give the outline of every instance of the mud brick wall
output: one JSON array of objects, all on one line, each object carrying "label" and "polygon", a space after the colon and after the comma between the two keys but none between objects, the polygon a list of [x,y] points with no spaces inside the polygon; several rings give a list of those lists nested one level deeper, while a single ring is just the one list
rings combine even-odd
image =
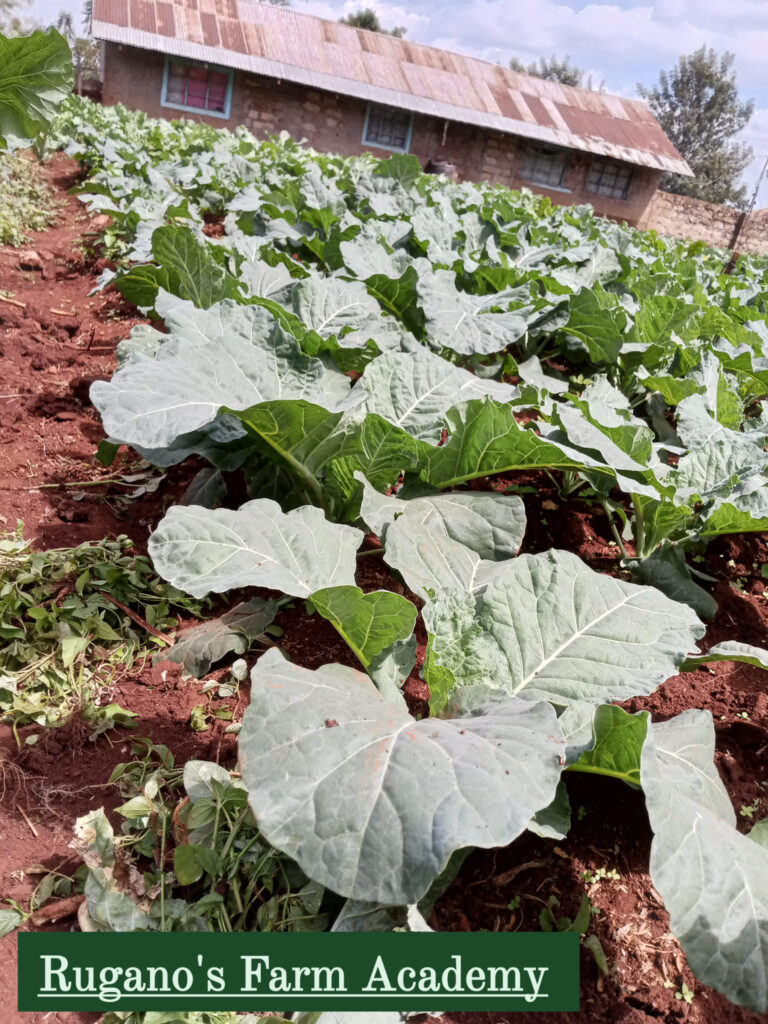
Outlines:
[{"label": "mud brick wall", "polygon": [[[646,214],[639,226],[643,228],[652,229],[664,235],[697,241],[720,247],[730,247],[740,212],[731,207],[707,202],[690,197],[659,191],[654,196]],[[756,211],[747,217],[741,230],[736,246],[739,250],[768,254],[768,209]]]}]

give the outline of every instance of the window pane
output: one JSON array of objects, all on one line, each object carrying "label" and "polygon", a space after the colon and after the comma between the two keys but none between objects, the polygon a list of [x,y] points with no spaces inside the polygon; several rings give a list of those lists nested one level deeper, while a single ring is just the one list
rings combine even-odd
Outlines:
[{"label": "window pane", "polygon": [[193,77],[190,73],[188,84],[187,103],[191,106],[196,106],[204,109],[206,105],[207,89],[207,77],[202,79]]},{"label": "window pane", "polygon": [[228,76],[224,74],[216,72],[211,72],[209,76],[208,95],[208,109],[220,112],[224,112],[226,108],[226,98],[227,92]]},{"label": "window pane", "polygon": [[592,193],[618,199],[626,199],[629,193],[632,176],[632,168],[624,165],[597,159],[592,161],[587,178],[587,190]]},{"label": "window pane", "polygon": [[407,149],[411,120],[410,112],[395,108],[374,104],[369,104],[368,117],[364,140],[365,143],[373,144],[392,149]]},{"label": "window pane", "polygon": [[172,62],[169,65],[169,70],[167,88],[167,100],[171,102],[184,104],[186,100],[187,66]]},{"label": "window pane", "polygon": [[230,76],[225,72],[210,70],[203,66],[169,61],[165,102],[203,111],[207,110],[218,113],[226,113],[230,84]]},{"label": "window pane", "polygon": [[568,155],[565,151],[542,147],[528,147],[525,152],[520,174],[522,178],[533,183],[555,187],[562,187],[564,183],[568,166]]}]

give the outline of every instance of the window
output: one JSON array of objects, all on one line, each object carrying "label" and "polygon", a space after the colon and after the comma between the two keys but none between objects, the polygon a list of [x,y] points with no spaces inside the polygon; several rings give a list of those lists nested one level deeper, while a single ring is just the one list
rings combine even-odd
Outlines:
[{"label": "window", "polygon": [[366,115],[362,141],[365,145],[402,152],[408,152],[410,145],[413,121],[413,114],[409,111],[393,107],[369,103]]},{"label": "window", "polygon": [[535,184],[563,190],[569,163],[569,157],[566,151],[551,147],[537,146],[528,146],[525,152],[520,173],[522,178]]},{"label": "window", "polygon": [[628,197],[632,176],[632,167],[600,159],[595,159],[591,163],[587,178],[587,191],[594,194],[622,200]]},{"label": "window", "polygon": [[228,70],[176,59],[166,58],[161,101],[162,105],[176,109],[202,112],[217,117],[228,118],[230,114],[233,80],[233,72]]}]

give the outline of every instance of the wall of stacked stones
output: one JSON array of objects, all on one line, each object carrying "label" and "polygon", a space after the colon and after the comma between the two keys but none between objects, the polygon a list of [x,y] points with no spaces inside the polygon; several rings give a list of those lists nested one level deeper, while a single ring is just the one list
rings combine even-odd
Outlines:
[{"label": "wall of stacked stones", "polygon": [[[653,197],[645,216],[637,226],[648,229],[653,229],[664,235],[697,241],[703,241],[711,245],[726,248],[731,246],[740,215],[734,208],[707,202],[690,197],[659,191]],[[768,209],[756,210],[745,219],[736,244],[737,250],[768,254]]]}]

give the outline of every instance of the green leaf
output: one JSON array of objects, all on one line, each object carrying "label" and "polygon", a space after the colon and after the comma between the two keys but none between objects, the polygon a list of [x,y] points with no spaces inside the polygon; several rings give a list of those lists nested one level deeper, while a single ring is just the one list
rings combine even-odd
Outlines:
[{"label": "green leaf", "polygon": [[228,492],[227,485],[220,470],[210,467],[199,470],[177,503],[184,505],[200,505],[207,508],[213,508],[220,507],[225,502]]},{"label": "green leaf", "polygon": [[410,189],[423,174],[422,168],[419,160],[414,154],[392,154],[388,159],[380,161],[373,173],[378,176],[390,178],[396,181],[405,189]]},{"label": "green leaf", "polygon": [[729,1000],[765,1014],[768,1005],[768,850],[735,830],[736,818],[731,802],[714,763],[715,733],[711,715],[707,711],[692,710],[650,727],[642,755],[642,783],[654,838],[651,847],[651,877],[670,914],[670,929],[678,938],[696,978],[723,993]]},{"label": "green leaf", "polygon": [[516,421],[511,407],[491,400],[472,400],[452,408],[445,417],[450,437],[445,445],[426,450],[421,460],[423,479],[434,486],[445,489],[482,476],[531,468],[579,469],[583,467],[583,460],[565,455],[558,445],[542,438],[535,431],[521,427]]},{"label": "green leaf", "polygon": [[47,132],[56,115],[57,108],[72,90],[73,80],[72,54],[66,40],[54,27],[44,31],[35,31],[28,35],[11,38],[0,35],[0,150],[26,140],[32,140]]},{"label": "green leaf", "polygon": [[571,807],[567,789],[562,780],[558,785],[555,797],[551,804],[536,813],[528,825],[528,830],[544,838],[561,840],[567,836],[571,825]]},{"label": "green leaf", "polygon": [[151,814],[153,810],[153,806],[146,796],[141,795],[133,798],[115,809],[117,813],[129,820],[143,818]]},{"label": "green leaf", "polygon": [[444,416],[453,406],[468,399],[489,396],[500,402],[511,402],[520,397],[519,388],[491,380],[484,380],[419,346],[412,351],[384,353],[370,363],[342,407],[361,405],[366,412],[376,414],[418,439],[435,444],[441,440]]},{"label": "green leaf", "polygon": [[374,484],[376,488],[384,490],[397,483],[401,474],[413,468],[417,463],[419,452],[424,450],[424,445],[400,428],[388,422],[379,415],[368,413],[358,426],[350,430],[342,445],[338,447],[339,454],[333,457],[326,466],[325,489],[330,497],[338,496],[345,502],[353,504],[352,518],[356,518],[359,510],[359,499],[355,506],[353,499],[360,491],[359,477],[361,473]]},{"label": "green leaf", "polygon": [[341,278],[309,278],[295,284],[292,293],[293,310],[305,326],[325,339],[334,337],[342,347],[355,347],[362,348],[369,339],[373,340],[380,350],[397,347],[404,333],[402,326],[394,319],[382,316],[381,308],[362,282],[345,280]]},{"label": "green leaf", "polygon": [[399,640],[406,640],[413,633],[417,612],[414,604],[398,594],[383,590],[366,593],[354,586],[339,586],[315,591],[311,596],[312,603],[319,614],[330,621],[352,649],[365,668],[369,668],[373,659]]},{"label": "green leaf", "polygon": [[299,494],[303,495],[303,499],[324,507],[327,499],[318,477],[329,463],[341,458],[352,458],[356,469],[362,456],[361,433],[363,429],[360,415],[354,411],[346,414],[329,412],[325,409],[304,401],[271,401],[235,414],[253,436],[270,459],[283,467],[293,479]]},{"label": "green leaf", "polygon": [[361,512],[363,518],[385,544],[385,561],[399,572],[410,589],[425,600],[429,590],[456,587],[471,592],[481,592],[504,567],[504,559],[516,556],[523,541],[526,523],[524,503],[519,497],[492,493],[460,492],[406,500],[384,497],[364,482],[364,494]]},{"label": "green leaf", "polygon": [[[348,380],[339,371],[329,371],[320,360],[305,356],[296,340],[275,324],[270,314],[258,307],[239,307],[229,302],[208,311],[198,311],[196,329],[178,309],[166,317],[171,331],[153,356],[137,353],[118,370],[109,382],[96,381],[91,388],[91,400],[100,412],[107,432],[114,438],[147,449],[167,448],[180,438],[213,423],[222,408],[240,411],[280,398],[311,401],[332,409],[348,390]],[[237,439],[230,426],[228,441]]]},{"label": "green leaf", "polygon": [[417,283],[419,278],[416,269],[412,266],[407,268],[399,278],[394,278],[380,274],[373,275],[365,282],[369,292],[384,309],[400,319],[406,327],[418,337],[422,336],[424,319],[423,314],[418,306]]},{"label": "green leaf", "polygon": [[704,588],[695,583],[686,564],[684,552],[679,548],[666,545],[650,556],[638,561],[629,561],[628,566],[632,572],[633,580],[656,587],[670,598],[688,604],[702,620],[712,620],[718,612],[717,602]]},{"label": "green leaf", "polygon": [[615,297],[604,292],[598,284],[594,290],[584,288],[577,294],[571,297],[569,319],[563,331],[579,339],[585,347],[593,363],[613,365],[617,360],[625,339],[624,330],[626,322],[626,314],[618,305]]},{"label": "green leaf", "polygon": [[593,721],[593,747],[582,755],[568,770],[604,775],[618,779],[636,788],[640,788],[641,755],[647,732],[649,715],[646,711],[633,716],[616,705],[601,705],[596,710]]},{"label": "green leaf", "polygon": [[689,377],[659,376],[648,376],[639,378],[641,384],[651,390],[658,391],[670,406],[675,406],[691,395],[701,393],[703,387]]},{"label": "green leaf", "polygon": [[24,916],[16,910],[8,908],[2,908],[0,911],[0,939],[12,932],[22,924],[24,920]]},{"label": "green leaf", "polygon": [[258,660],[252,676],[251,704],[244,716],[240,739],[240,760],[253,811],[266,840],[297,862],[308,876],[345,897],[390,905],[411,903],[422,897],[455,850],[471,845],[487,848],[506,844],[524,830],[535,812],[552,801],[560,773],[560,754],[564,747],[551,706],[514,701],[499,702],[476,716],[450,721],[415,721],[406,711],[387,702],[366,676],[339,665],[328,665],[314,672],[290,664],[274,649]]},{"label": "green leaf", "polygon": [[694,669],[701,665],[709,662],[728,661],[746,663],[763,669],[768,670],[768,650],[736,641],[725,641],[711,647],[708,652],[688,657],[682,667],[686,670]]},{"label": "green leaf", "polygon": [[157,228],[152,234],[152,254],[161,269],[150,303],[146,301],[151,290],[147,269],[142,272],[144,276],[134,275],[133,269],[115,278],[115,283],[122,293],[132,301],[137,301],[136,290],[133,284],[134,280],[142,287],[141,306],[154,305],[159,286],[183,299],[191,301],[200,309],[207,309],[221,300],[237,298],[241,293],[236,279],[215,260],[208,246],[199,240],[188,226],[180,225],[166,225]]},{"label": "green leaf", "polygon": [[180,885],[191,885],[198,881],[204,874],[204,870],[197,855],[199,847],[192,845],[178,845],[174,850],[173,862],[174,866],[174,873]]},{"label": "green leaf", "polygon": [[87,636],[83,637],[77,636],[66,636],[61,641],[61,652],[62,664],[65,669],[71,667],[78,655],[86,650],[90,644],[90,640]]},{"label": "green leaf", "polygon": [[362,532],[352,527],[328,522],[320,509],[308,505],[284,514],[277,503],[267,499],[256,499],[243,505],[238,511],[175,506],[170,509],[150,538],[148,548],[157,572],[180,590],[201,597],[212,591],[217,593],[248,586],[262,586],[299,597],[307,597],[322,587],[353,585],[356,566],[355,553],[363,538]]},{"label": "green leaf", "polygon": [[501,351],[521,338],[527,328],[527,320],[517,312],[491,312],[491,307],[505,304],[501,295],[479,297],[457,290],[454,272],[445,270],[436,270],[431,273],[420,274],[417,287],[420,304],[425,316],[426,332],[435,345],[447,348],[461,355],[489,354]]},{"label": "green leaf", "polygon": [[185,762],[183,778],[185,790],[193,806],[198,800],[214,799],[218,792],[231,786],[232,781],[228,771],[217,763],[193,759]]},{"label": "green leaf", "polygon": [[724,502],[709,515],[700,530],[701,536],[709,538],[714,536],[749,532],[768,532],[768,488],[763,487],[756,492]]},{"label": "green leaf", "polygon": [[[571,552],[552,550],[542,554],[521,556],[508,562],[505,572],[491,582],[481,599],[444,591],[429,601],[422,612],[431,640],[431,661],[424,675],[432,687],[432,665],[450,671],[456,691],[451,698],[452,704],[465,710],[492,698],[517,695],[530,700],[548,700],[559,706],[585,700],[598,704],[651,692],[678,670],[694,640],[704,634],[704,627],[688,606],[670,600],[651,587],[636,586],[595,572]],[[441,708],[432,694],[433,711]]]},{"label": "green leaf", "polygon": [[201,732],[208,731],[211,727],[208,717],[207,709],[201,705],[197,705],[191,710],[189,720],[190,729],[194,732]]},{"label": "green leaf", "polygon": [[277,610],[276,601],[253,598],[247,602],[241,602],[220,617],[183,631],[170,649],[163,650],[156,656],[156,660],[167,660],[182,664],[187,671],[197,678],[204,676],[210,669],[211,665],[230,653],[244,654],[253,642],[273,621]]}]

